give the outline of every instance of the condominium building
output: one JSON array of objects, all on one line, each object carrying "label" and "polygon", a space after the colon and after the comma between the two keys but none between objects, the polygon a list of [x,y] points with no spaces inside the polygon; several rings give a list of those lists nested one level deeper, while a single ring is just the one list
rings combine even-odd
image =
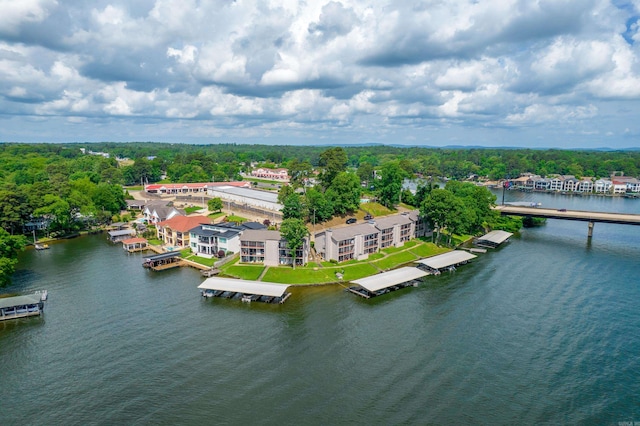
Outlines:
[{"label": "condominium building", "polygon": [[287,242],[281,235],[279,231],[271,230],[260,230],[250,229],[242,232],[240,236],[240,262],[245,263],[253,263],[262,264],[267,266],[290,265],[295,261],[296,265],[305,265],[308,261],[310,246],[309,239],[305,238],[302,246],[297,249],[294,256],[288,247]]}]

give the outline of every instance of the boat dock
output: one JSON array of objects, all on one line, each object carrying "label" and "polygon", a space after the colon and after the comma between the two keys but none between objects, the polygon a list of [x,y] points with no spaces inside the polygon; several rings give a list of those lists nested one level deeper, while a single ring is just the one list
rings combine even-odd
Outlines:
[{"label": "boat dock", "polygon": [[123,249],[130,253],[148,250],[149,248],[148,241],[144,238],[137,237],[123,240],[122,239]]},{"label": "boat dock", "polygon": [[35,316],[39,316],[43,313],[44,303],[48,295],[46,291],[43,291],[28,295],[0,298],[0,321],[5,320]]},{"label": "boat dock", "polygon": [[467,263],[478,256],[461,250],[455,250],[450,252],[424,259],[417,262],[424,268],[428,271],[436,275],[440,274],[442,270],[454,271],[456,267]]},{"label": "boat dock", "polygon": [[268,303],[277,303],[282,304],[292,295],[286,291],[291,285],[226,278],[212,277],[204,281],[198,288],[201,289],[201,295],[206,298],[217,297],[230,299],[234,298],[246,302],[252,302],[256,301]]},{"label": "boat dock", "polygon": [[477,238],[474,243],[479,246],[484,247],[491,248],[495,248],[509,240],[513,233],[508,232],[500,230],[494,230],[482,236]]},{"label": "boat dock", "polygon": [[174,251],[148,256],[145,257],[143,263],[143,267],[149,268],[155,271],[158,271],[180,266],[183,264],[180,251]]},{"label": "boat dock", "polygon": [[411,286],[417,286],[419,279],[430,273],[414,267],[402,267],[397,269],[356,280],[351,282],[357,286],[348,287],[347,291],[367,299]]}]

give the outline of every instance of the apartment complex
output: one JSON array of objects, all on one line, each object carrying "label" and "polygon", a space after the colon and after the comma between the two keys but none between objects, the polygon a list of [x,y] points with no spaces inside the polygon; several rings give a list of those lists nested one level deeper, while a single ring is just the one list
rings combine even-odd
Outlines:
[{"label": "apartment complex", "polygon": [[295,260],[295,265],[305,265],[308,261],[310,246],[309,239],[305,238],[303,245],[297,249],[295,255],[290,250],[285,239],[283,239],[279,231],[271,230],[245,230],[240,237],[240,262],[245,263],[255,263],[270,266],[292,265]]},{"label": "apartment complex", "polygon": [[211,224],[211,219],[205,216],[175,216],[174,218],[159,222],[156,225],[157,238],[163,241],[163,244],[175,247],[190,247],[190,230],[202,224]]},{"label": "apartment complex", "polygon": [[334,260],[340,262],[354,259],[359,260],[366,259],[371,254],[388,247],[400,247],[413,238],[427,236],[431,233],[425,221],[420,218],[418,210],[413,212],[384,217],[364,223],[333,229],[329,229],[315,234],[315,250],[326,260]]}]

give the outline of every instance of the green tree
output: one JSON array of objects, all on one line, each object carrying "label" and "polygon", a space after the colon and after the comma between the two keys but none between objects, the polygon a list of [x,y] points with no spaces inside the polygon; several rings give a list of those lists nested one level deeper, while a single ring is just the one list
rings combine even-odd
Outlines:
[{"label": "green tree", "polygon": [[381,178],[376,185],[379,199],[381,203],[388,208],[394,209],[396,204],[400,201],[400,196],[402,189],[402,184],[405,177],[407,176],[405,171],[400,167],[399,163],[394,161],[395,162],[389,162],[384,164],[381,171]]},{"label": "green tree", "polygon": [[282,211],[283,219],[289,219],[293,218],[298,219],[302,219],[305,215],[301,196],[295,193],[291,193],[284,201],[283,207]]},{"label": "green tree", "polygon": [[357,174],[360,179],[360,181],[368,186],[369,182],[373,179],[374,168],[372,164],[368,162],[363,162],[365,163],[361,163],[357,170]]},{"label": "green tree", "polygon": [[300,161],[296,158],[295,158],[289,162],[288,167],[288,171],[290,178],[290,184],[295,188],[306,188],[305,184],[307,179],[311,176],[313,169],[312,165],[307,161]]},{"label": "green tree", "polygon": [[301,219],[290,218],[288,219],[284,219],[280,227],[280,233],[287,243],[287,247],[290,251],[292,259],[292,265],[295,270],[295,266],[297,257],[297,250],[303,246],[305,239],[309,234],[309,232],[304,223]]},{"label": "green tree", "polygon": [[445,189],[434,189],[421,206],[420,211],[422,216],[426,218],[431,227],[436,230],[436,243],[440,242],[441,231],[446,228],[452,223],[456,228],[458,224],[454,222],[455,220],[455,215],[459,214],[463,209],[463,203],[452,193]]},{"label": "green tree", "polygon": [[346,171],[347,161],[348,163],[348,157],[344,149],[340,147],[334,147],[325,151],[320,154],[320,165],[323,169],[320,179],[324,188],[329,188],[339,173]]},{"label": "green tree", "polygon": [[217,197],[211,199],[207,201],[208,210],[214,212],[218,212],[222,210],[223,206],[223,202],[221,198]]},{"label": "green tree", "polygon": [[355,173],[341,172],[334,179],[331,186],[327,190],[325,194],[333,206],[335,214],[340,214],[340,215],[357,210],[359,207],[361,192],[360,182],[358,177]]},{"label": "green tree", "polygon": [[309,221],[313,223],[322,222],[331,219],[334,209],[330,201],[325,194],[314,188],[309,188],[306,194],[307,211],[309,215]]},{"label": "green tree", "polygon": [[0,228],[0,287],[7,286],[11,281],[11,277],[15,271],[15,266],[17,263],[17,254],[19,250],[23,249],[26,244],[26,240],[24,236],[15,236],[11,235],[5,230]]}]

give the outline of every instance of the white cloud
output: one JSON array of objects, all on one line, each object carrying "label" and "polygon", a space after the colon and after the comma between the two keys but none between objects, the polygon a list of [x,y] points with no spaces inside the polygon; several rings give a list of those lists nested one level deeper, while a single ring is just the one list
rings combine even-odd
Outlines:
[{"label": "white cloud", "polygon": [[[424,128],[447,128],[447,138],[460,141],[476,129],[554,129],[554,134],[588,135],[595,128],[630,128],[630,134],[639,134],[634,112],[640,109],[640,59],[638,19],[639,4],[619,8],[607,0],[489,0],[425,1],[420,3],[344,1],[201,2],[194,0],[158,0],[147,2],[106,2],[0,1],[0,114],[74,118],[75,125],[89,128],[95,120],[125,120],[137,128],[137,118],[167,120],[153,132],[169,132],[164,141],[188,133],[202,135],[318,139],[343,137],[385,140],[400,132],[402,140],[425,140]],[[589,121],[594,128],[572,129],[581,121]]]}]

